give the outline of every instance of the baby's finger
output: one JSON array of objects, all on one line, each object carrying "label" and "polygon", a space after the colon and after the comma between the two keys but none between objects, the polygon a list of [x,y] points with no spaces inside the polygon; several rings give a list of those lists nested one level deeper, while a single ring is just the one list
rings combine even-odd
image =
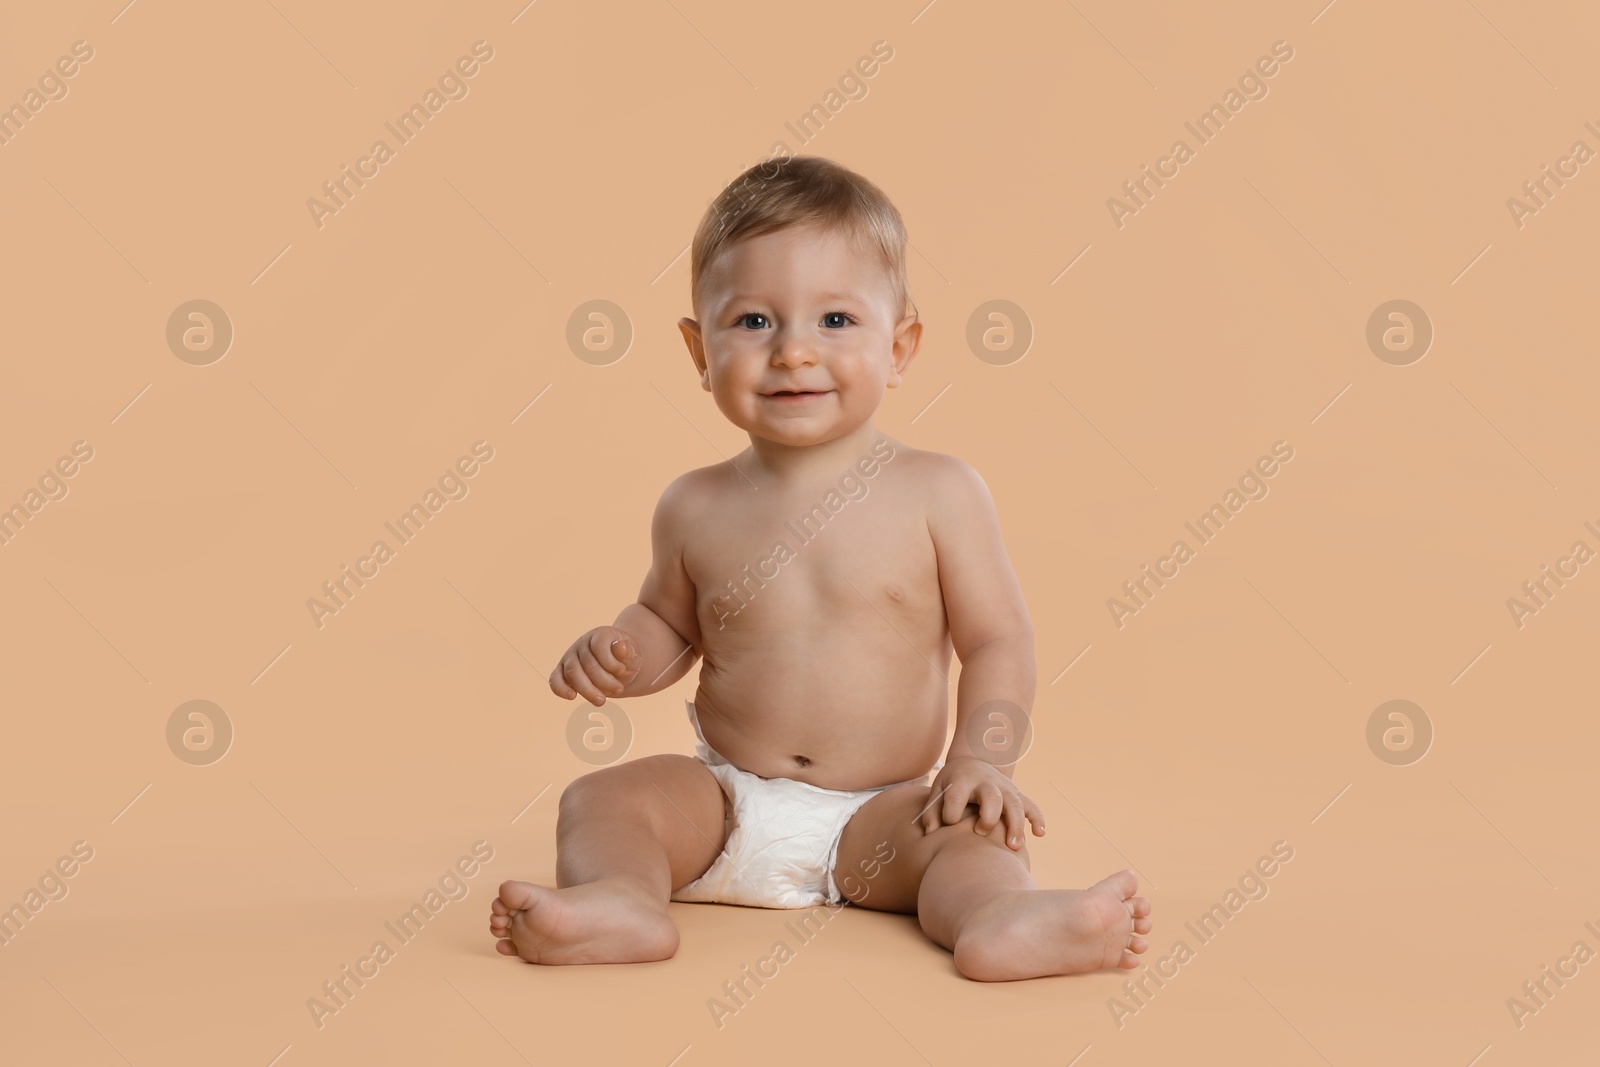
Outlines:
[{"label": "baby's finger", "polygon": [[924,834],[930,833],[935,827],[937,817],[932,813],[943,794],[936,790],[930,793],[929,801],[919,813],[916,820]]},{"label": "baby's finger", "polygon": [[615,649],[611,648],[613,639],[606,631],[596,631],[588,643],[589,650],[607,673],[620,679],[628,673],[628,668],[617,654],[624,647],[620,645]]},{"label": "baby's finger", "polygon": [[564,699],[575,699],[577,694],[564,680],[562,674],[564,663],[558,665],[552,672],[549,681],[550,686],[553,692]]},{"label": "baby's finger", "polygon": [[563,664],[563,677],[572,688],[597,707],[605,703],[606,698],[586,675],[578,657],[569,657]]},{"label": "baby's finger", "polygon": [[1035,802],[1025,796],[1022,799],[1024,811],[1028,820],[1032,823],[1035,836],[1042,836],[1045,832],[1043,812]]},{"label": "baby's finger", "polygon": [[945,793],[940,806],[940,817],[943,824],[952,825],[958,823],[964,816],[973,792],[973,787],[969,780],[958,778],[953,780],[951,788]]},{"label": "baby's finger", "polygon": [[636,642],[631,638],[624,635],[613,642],[613,651],[625,665],[630,665],[636,668],[642,664],[642,652]]},{"label": "baby's finger", "polygon": [[1004,812],[1003,827],[1006,845],[1013,850],[1021,849],[1026,827],[1020,795],[1014,792],[1004,795]]},{"label": "baby's finger", "polygon": [[620,696],[625,685],[607,671],[588,647],[580,646],[578,650],[579,659],[587,676],[601,692],[611,696]]},{"label": "baby's finger", "polygon": [[1004,799],[999,786],[992,784],[985,784],[976,789],[979,805],[979,812],[977,822],[974,828],[978,834],[986,836],[992,831],[1004,812]]},{"label": "baby's finger", "polygon": [[950,787],[947,783],[932,795],[919,818],[925,833],[930,833],[939,828],[942,823],[942,817],[940,805],[949,791]]}]

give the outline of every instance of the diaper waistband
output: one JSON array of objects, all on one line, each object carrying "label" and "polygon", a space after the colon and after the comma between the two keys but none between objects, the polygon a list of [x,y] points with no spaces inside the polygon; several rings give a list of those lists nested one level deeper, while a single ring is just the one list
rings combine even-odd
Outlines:
[{"label": "diaper waistband", "polygon": [[[685,699],[686,712],[697,737],[697,756],[711,766],[733,764],[709,745],[705,738],[698,719],[697,711],[691,699]],[[925,784],[943,768],[945,760],[941,757],[936,763],[931,772],[903,782],[874,788],[869,790],[849,791],[832,790],[802,782],[797,783],[825,793],[868,792],[875,792],[905,784]]]},{"label": "diaper waistband", "polygon": [[697,711],[691,699],[685,701],[687,715],[695,732],[697,740],[697,755],[705,762],[711,765],[730,764],[728,760],[710,746],[706,740],[698,720]]}]

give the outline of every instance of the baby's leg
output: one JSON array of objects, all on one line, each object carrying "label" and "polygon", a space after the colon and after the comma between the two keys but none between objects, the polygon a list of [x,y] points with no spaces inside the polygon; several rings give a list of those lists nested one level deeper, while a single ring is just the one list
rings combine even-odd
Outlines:
[{"label": "baby's leg", "polygon": [[586,774],[569,785],[562,795],[557,828],[557,887],[553,889],[519,881],[506,881],[491,906],[490,929],[501,953],[544,964],[642,962],[670,958],[678,948],[678,931],[666,913],[670,892],[705,873],[724,845],[724,805],[720,784],[698,760],[680,755],[655,755]]},{"label": "baby's leg", "polygon": [[834,881],[852,902],[874,909],[918,914],[920,925],[929,938],[953,952],[956,967],[965,977],[992,982],[1137,965],[1137,955],[1148,947],[1143,935],[1151,930],[1149,901],[1134,895],[1138,884],[1132,872],[1122,871],[1085,890],[1039,890],[1029,871],[1026,847],[1015,851],[1006,846],[998,827],[987,836],[975,833],[976,806],[960,821],[924,835],[918,819],[932,798],[928,786],[900,786],[884,792],[860,808],[845,829],[838,851]]}]

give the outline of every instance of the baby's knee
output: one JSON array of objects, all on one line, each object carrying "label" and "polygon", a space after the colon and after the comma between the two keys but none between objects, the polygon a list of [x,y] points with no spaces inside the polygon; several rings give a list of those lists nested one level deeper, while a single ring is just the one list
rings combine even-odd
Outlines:
[{"label": "baby's knee", "polygon": [[583,775],[570,782],[563,790],[560,797],[560,808],[564,811],[570,808],[582,807],[592,795],[603,788],[603,782],[599,777],[606,772],[600,771]]},{"label": "baby's knee", "polygon": [[1013,848],[1006,843],[1007,828],[1003,821],[990,828],[986,835],[977,831],[978,809],[970,806],[962,819],[955,823],[942,826],[929,835],[936,851],[951,847],[966,849],[998,848],[1019,858],[1025,866],[1029,865],[1026,836],[1024,831],[1019,847]]},{"label": "baby's knee", "polygon": [[559,803],[559,817],[569,819],[610,803],[615,803],[618,798],[628,792],[628,781],[632,776],[622,771],[621,767],[606,767],[583,775],[570,782],[562,792]]},{"label": "baby's knee", "polygon": [[686,757],[671,755],[655,755],[621,763],[584,774],[568,784],[562,792],[559,804],[560,816],[569,819],[599,809],[614,811],[618,809],[647,811],[653,809],[660,794],[653,783],[675,769],[675,761],[694,762]]}]

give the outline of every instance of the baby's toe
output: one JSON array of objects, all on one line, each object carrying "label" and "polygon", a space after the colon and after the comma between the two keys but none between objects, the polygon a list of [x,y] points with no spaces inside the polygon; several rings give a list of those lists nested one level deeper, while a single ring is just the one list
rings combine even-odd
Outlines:
[{"label": "baby's toe", "polygon": [[1139,959],[1134,953],[1128,950],[1124,950],[1117,965],[1120,969],[1132,969],[1139,966]]},{"label": "baby's toe", "polygon": [[1137,954],[1142,954],[1148,949],[1148,943],[1145,938],[1136,935],[1131,937],[1127,947],[1127,950]]},{"label": "baby's toe", "polygon": [[1149,900],[1140,896],[1135,896],[1125,902],[1131,907],[1131,913],[1136,919],[1150,915],[1152,911],[1152,906]]},{"label": "baby's toe", "polygon": [[1089,892],[1108,891],[1114,894],[1117,900],[1127,903],[1133,898],[1138,886],[1138,878],[1131,870],[1125,869],[1102,880],[1089,888]]},{"label": "baby's toe", "polygon": [[538,887],[526,882],[514,880],[509,880],[501,884],[496,901],[507,913],[526,909],[532,906]]},{"label": "baby's toe", "polygon": [[496,948],[498,952],[504,955],[513,956],[517,956],[517,950],[513,942],[507,938],[496,942]]},{"label": "baby's toe", "polygon": [[1142,917],[1134,919],[1133,926],[1134,932],[1138,934],[1147,934],[1151,931],[1153,924],[1151,919],[1147,917]]}]

